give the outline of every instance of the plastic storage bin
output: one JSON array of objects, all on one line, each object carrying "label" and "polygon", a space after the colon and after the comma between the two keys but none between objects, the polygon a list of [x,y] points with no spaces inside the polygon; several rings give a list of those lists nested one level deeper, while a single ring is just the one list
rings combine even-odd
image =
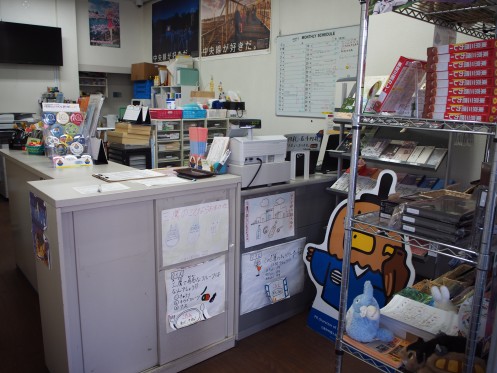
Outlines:
[{"label": "plastic storage bin", "polygon": [[153,81],[151,80],[143,80],[141,81],[135,81],[133,85],[133,98],[138,99],[150,99],[151,97],[151,89],[153,85]]},{"label": "plastic storage bin", "polygon": [[150,118],[153,119],[181,119],[182,117],[182,112],[184,111],[177,109],[172,110],[166,109],[150,109]]},{"label": "plastic storage bin", "polygon": [[183,110],[183,119],[197,119],[206,118],[207,112],[206,110],[202,109],[198,110]]}]

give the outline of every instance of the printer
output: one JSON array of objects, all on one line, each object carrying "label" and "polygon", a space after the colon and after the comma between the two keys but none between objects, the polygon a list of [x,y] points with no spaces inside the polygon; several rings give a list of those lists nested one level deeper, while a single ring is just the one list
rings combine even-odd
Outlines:
[{"label": "printer", "polygon": [[291,174],[291,166],[289,161],[285,161],[287,146],[287,138],[282,135],[272,135],[268,136],[231,137],[229,146],[231,153],[228,164],[228,172],[242,177],[242,188],[252,187],[264,185],[269,185],[277,183],[289,182]]}]

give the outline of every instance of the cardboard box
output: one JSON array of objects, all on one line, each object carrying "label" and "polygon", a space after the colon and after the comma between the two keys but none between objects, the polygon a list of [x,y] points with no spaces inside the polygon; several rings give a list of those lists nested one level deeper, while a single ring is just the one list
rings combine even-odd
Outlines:
[{"label": "cardboard box", "polygon": [[131,79],[132,81],[141,80],[148,80],[151,78],[153,81],[153,77],[158,75],[158,69],[157,65],[150,63],[143,62],[143,63],[132,64],[131,69]]}]

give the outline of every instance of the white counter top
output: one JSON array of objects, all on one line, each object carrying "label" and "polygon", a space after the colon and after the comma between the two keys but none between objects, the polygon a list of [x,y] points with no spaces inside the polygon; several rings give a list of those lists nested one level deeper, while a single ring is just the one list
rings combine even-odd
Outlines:
[{"label": "white counter top", "polygon": [[132,169],[128,166],[113,162],[109,162],[108,164],[96,165],[81,167],[57,169],[52,167],[49,159],[44,156],[29,154],[25,151],[5,149],[0,149],[0,155],[4,156],[6,159],[15,163],[19,166],[30,171],[43,179],[66,179],[84,177],[91,177],[92,174],[97,173],[102,173],[122,171]]}]

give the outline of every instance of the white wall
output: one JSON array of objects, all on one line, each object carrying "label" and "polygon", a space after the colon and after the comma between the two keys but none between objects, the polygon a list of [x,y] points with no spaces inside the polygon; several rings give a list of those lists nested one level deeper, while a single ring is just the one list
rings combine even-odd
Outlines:
[{"label": "white wall", "polygon": [[[77,69],[118,73],[129,73],[131,64],[138,62],[151,62],[152,53],[151,36],[151,23],[152,1],[137,9],[133,0],[120,0],[121,36],[121,49],[89,46],[88,0],[31,0],[26,2],[14,0],[0,0],[0,18],[5,21],[37,24],[62,27],[64,59],[64,66],[59,68],[13,65],[0,65],[0,112],[36,112],[38,108],[38,99],[47,86],[59,86],[67,98],[76,99],[79,93]],[[272,0],[272,26],[271,49],[269,53],[242,57],[229,57],[210,59],[201,59],[197,62],[201,79],[201,89],[207,89],[211,74],[217,82],[222,81],[224,90],[236,90],[246,103],[247,115],[262,120],[263,127],[258,134],[280,134],[300,132],[316,132],[326,127],[324,119],[275,116],[276,58],[275,48],[277,36],[360,24],[360,5],[358,0]],[[434,26],[396,14],[384,14],[370,18],[366,74],[371,75],[388,75],[397,59],[401,55],[417,58],[426,58],[426,48],[432,44]],[[461,160],[465,164],[470,160],[478,164],[478,157],[462,153]],[[468,41],[469,37],[459,37],[457,41]]]},{"label": "white wall", "polygon": [[[131,0],[119,0],[120,6],[121,30],[121,48],[113,48],[90,46],[89,39],[88,0],[31,0],[27,1],[13,0],[0,0],[0,19],[4,21],[42,25],[62,28],[63,50],[63,67],[40,66],[36,65],[0,64],[0,113],[11,112],[40,113],[40,106],[38,100],[48,87],[57,86],[64,94],[65,98],[76,100],[79,95],[78,71],[81,70],[130,74],[131,63],[144,62],[151,53],[145,54],[143,9],[136,7],[135,2]],[[151,28],[150,21],[147,26]]]},{"label": "white wall", "polygon": [[79,92],[77,81],[78,67],[78,59],[77,46],[75,42],[77,33],[74,0],[36,0],[26,1],[0,0],[0,17],[3,21],[32,24],[62,28],[63,58],[64,66],[59,68],[46,66],[0,64],[0,113],[10,112],[37,113],[41,110],[38,100],[48,87],[58,86],[67,98],[77,99]]},{"label": "white wall", "polygon": [[[79,61],[79,66],[81,71],[95,71],[100,72],[123,73],[131,73],[131,64],[141,62],[149,61],[151,57],[151,53],[146,54],[146,42],[143,42],[144,28],[147,27],[151,29],[151,20],[148,21],[146,27],[144,24],[143,8],[138,8],[133,0],[119,0],[120,32],[120,48],[94,46],[90,46],[89,31],[88,8],[88,0],[76,0],[77,42]],[[151,45],[151,36],[147,43]]]}]

